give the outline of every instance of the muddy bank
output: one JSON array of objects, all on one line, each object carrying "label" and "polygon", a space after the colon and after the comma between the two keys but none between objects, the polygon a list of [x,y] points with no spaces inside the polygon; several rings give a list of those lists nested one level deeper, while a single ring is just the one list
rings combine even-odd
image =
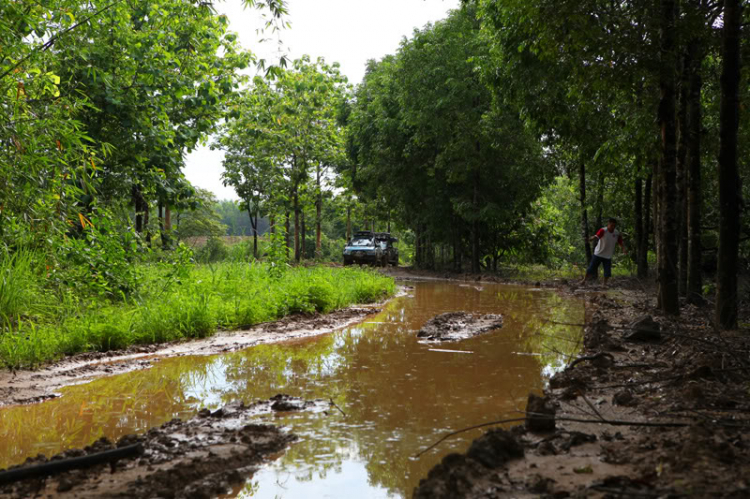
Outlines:
[{"label": "muddy bank", "polygon": [[82,383],[101,377],[150,367],[154,361],[163,358],[190,355],[210,355],[234,351],[266,343],[272,343],[329,333],[336,329],[352,324],[380,311],[379,306],[357,306],[324,315],[305,316],[301,315],[291,316],[271,323],[261,324],[245,330],[238,331],[220,332],[206,339],[156,345],[136,346],[123,350],[100,353],[86,353],[66,358],[56,363],[35,371],[0,372],[0,406],[33,403],[58,396],[56,390],[66,385]]},{"label": "muddy bank", "polygon": [[449,312],[439,315],[427,321],[417,334],[418,338],[423,341],[452,342],[470,338],[502,327],[503,322],[502,316],[495,314],[486,314],[482,315],[463,312]]},{"label": "muddy bank", "polygon": [[595,311],[587,320],[584,352],[550,380],[545,399],[538,399],[527,407],[527,413],[544,414],[542,426],[525,423],[507,430],[491,430],[474,442],[466,454],[450,454],[424,478],[414,493],[414,497],[480,497],[484,498],[537,497],[750,497],[750,398],[746,395],[750,382],[750,334],[746,331],[717,332],[710,325],[711,310],[684,305],[680,319],[660,316],[650,293],[632,290],[589,295],[588,299]]},{"label": "muddy bank", "polygon": [[[28,460],[22,465],[0,473],[0,495],[11,498],[40,497],[115,497],[208,498],[227,492],[231,486],[246,481],[263,461],[284,450],[297,437],[270,425],[248,424],[252,417],[265,412],[283,412],[304,410],[323,411],[329,409],[329,403],[324,401],[306,401],[283,395],[278,395],[269,400],[257,402],[251,405],[232,404],[212,412],[205,410],[186,422],[176,419],[141,435],[127,435],[114,444],[104,438],[83,449],[69,450],[48,460],[43,456]],[[52,474],[46,469],[54,466],[59,467],[81,460],[84,456],[92,457],[99,464]],[[9,483],[7,475],[46,465],[45,471],[38,476],[27,478]],[[117,453],[116,448],[127,453],[119,459],[105,457]]]}]

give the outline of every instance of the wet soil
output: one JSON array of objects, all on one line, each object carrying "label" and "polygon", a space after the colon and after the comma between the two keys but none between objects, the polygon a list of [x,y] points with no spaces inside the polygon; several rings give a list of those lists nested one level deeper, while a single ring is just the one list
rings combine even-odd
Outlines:
[{"label": "wet soil", "polygon": [[417,336],[423,341],[453,342],[462,340],[498,329],[502,327],[503,321],[501,316],[497,314],[486,314],[482,315],[463,312],[448,312],[439,315],[427,321],[423,327],[419,331]]},{"label": "wet soil", "polygon": [[562,290],[585,297],[588,306],[583,353],[552,377],[543,397],[528,403],[526,414],[548,413],[535,419],[555,423],[550,430],[529,423],[506,430],[491,430],[474,442],[466,453],[449,454],[423,478],[413,495],[418,498],[603,497],[750,497],[750,371],[750,333],[746,330],[719,332],[711,326],[711,309],[683,304],[679,318],[661,316],[656,308],[654,289],[635,279],[621,279],[608,289],[567,286]]},{"label": "wet soil", "polygon": [[97,378],[148,368],[159,359],[192,355],[209,355],[236,351],[257,345],[308,337],[324,334],[359,321],[365,317],[380,312],[379,306],[357,306],[324,315],[293,315],[277,321],[258,325],[246,330],[221,332],[206,339],[145,346],[134,346],[124,350],[87,353],[72,356],[38,370],[30,371],[0,372],[0,406],[36,403],[59,396],[57,391],[64,386],[87,382]]},{"label": "wet soil", "polygon": [[272,458],[298,438],[294,435],[283,431],[276,426],[248,423],[260,413],[310,410],[320,412],[330,408],[327,401],[307,401],[284,395],[277,395],[269,400],[256,402],[247,406],[242,403],[234,403],[214,411],[205,410],[187,421],[175,419],[142,435],[125,435],[115,445],[105,437],[82,449],[72,449],[48,459],[42,455],[29,459],[23,464],[11,469],[16,470],[33,467],[45,463],[62,463],[69,459],[95,454],[114,449],[137,448],[137,455],[123,458],[110,463],[103,462],[90,467],[24,479],[0,486],[0,496],[12,498],[43,497],[67,498],[110,497],[210,498],[229,491],[232,485],[243,482],[268,458]]},{"label": "wet soil", "polygon": [[[41,452],[49,456],[73,448],[81,448],[104,436],[114,442],[129,434],[142,434],[175,418],[189,419],[204,408],[214,411],[232,401],[248,404],[283,392],[305,399],[334,400],[328,414],[307,411],[261,415],[256,423],[282,424],[301,439],[244,483],[236,485],[230,496],[295,497],[409,497],[421,478],[449,452],[463,452],[479,431],[455,438],[427,459],[414,460],[410,457],[447,431],[471,425],[486,414],[499,415],[522,409],[528,390],[541,390],[550,374],[563,367],[566,356],[578,354],[583,327],[546,323],[550,318],[562,323],[582,323],[586,313],[583,300],[553,291],[519,286],[431,281],[413,283],[405,296],[390,301],[381,312],[327,335],[319,335],[265,344],[225,354],[176,357],[151,361],[151,367],[61,388],[62,397],[42,403],[1,408],[0,419],[0,467],[13,465]],[[503,313],[503,328],[467,339],[446,349],[418,340],[417,333],[430,318],[453,309],[477,315]]]}]

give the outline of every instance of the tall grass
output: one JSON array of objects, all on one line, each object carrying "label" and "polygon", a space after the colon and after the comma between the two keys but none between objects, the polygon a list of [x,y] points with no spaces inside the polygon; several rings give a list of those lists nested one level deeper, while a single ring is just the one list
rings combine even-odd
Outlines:
[{"label": "tall grass", "polygon": [[[280,278],[273,278],[265,264],[221,263],[194,266],[186,275],[177,277],[168,264],[142,265],[139,269],[144,288],[139,296],[120,303],[84,303],[69,299],[64,307],[38,321],[22,320],[10,331],[0,335],[0,364],[14,368],[29,367],[67,355],[88,351],[105,351],[124,348],[131,345],[160,343],[183,339],[207,337],[220,329],[243,328],[296,313],[328,312],[353,304],[377,301],[393,293],[395,287],[392,279],[366,269],[313,267],[288,269]],[[16,309],[28,307],[27,296],[14,301]]]},{"label": "tall grass", "polygon": [[26,249],[10,254],[0,252],[0,331],[8,329],[22,317],[31,313],[34,309],[41,286],[39,276],[35,274],[34,254]]}]

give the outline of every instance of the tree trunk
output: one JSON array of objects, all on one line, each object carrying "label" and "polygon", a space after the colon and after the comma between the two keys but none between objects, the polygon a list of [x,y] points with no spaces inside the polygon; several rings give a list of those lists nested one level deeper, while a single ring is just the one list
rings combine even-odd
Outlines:
[{"label": "tree trunk", "polygon": [[151,247],[152,239],[152,235],[149,226],[150,212],[150,208],[148,203],[144,198],[142,207],[143,209],[143,217],[144,229],[146,233],[145,239],[150,248]]},{"label": "tree trunk", "polygon": [[169,209],[161,199],[158,204],[158,213],[161,241],[163,250],[169,250],[170,246],[170,237],[169,233],[171,229],[171,222]]},{"label": "tree trunk", "polygon": [[703,57],[699,40],[693,40],[690,44],[688,50],[693,53],[691,59],[690,85],[688,118],[689,138],[689,146],[687,166],[688,172],[688,200],[687,204],[688,218],[688,278],[687,289],[689,302],[696,302],[702,297],[702,264],[701,219],[702,192],[701,181],[701,136],[702,120],[701,97],[702,84],[701,69]]},{"label": "tree trunk", "polygon": [[298,192],[298,187],[296,184],[294,187],[293,200],[294,222],[294,257],[296,262],[301,262],[300,243],[300,214]]},{"label": "tree trunk", "polygon": [[643,197],[643,210],[642,233],[637,242],[638,246],[638,278],[644,278],[648,277],[648,259],[649,237],[651,230],[651,221],[652,175],[648,174],[645,184],[645,191]]},{"label": "tree trunk", "polygon": [[290,256],[291,240],[290,236],[291,232],[290,231],[290,212],[285,210],[285,233],[284,237],[285,239],[286,253],[287,261]]},{"label": "tree trunk", "polygon": [[[474,219],[472,223],[472,232],[471,236],[472,240],[471,249],[471,273],[478,273],[481,271],[480,264],[480,241],[479,228],[480,226],[478,218],[479,208],[479,200],[480,172],[479,168],[475,167],[473,178],[473,193]],[[480,146],[477,142],[476,148],[479,152]]]},{"label": "tree trunk", "polygon": [[165,205],[164,220],[164,232],[162,236],[165,245],[165,249],[171,248],[171,237],[172,227],[171,210],[169,205]]},{"label": "tree trunk", "polygon": [[675,26],[675,0],[661,0],[661,43],[660,82],[661,98],[659,106],[659,118],[661,130],[661,154],[662,162],[658,181],[661,192],[659,203],[659,220],[657,238],[658,268],[658,299],[660,308],[666,314],[679,316],[679,298],[677,282],[677,267],[678,261],[676,199],[676,148],[677,144],[675,114]]},{"label": "tree trunk", "polygon": [[635,231],[636,261],[638,265],[638,278],[642,277],[640,265],[641,263],[641,250],[642,252],[641,242],[644,236],[643,203],[643,182],[640,176],[640,172],[638,172],[635,182],[635,204],[634,208],[635,224]]},{"label": "tree trunk", "polygon": [[715,313],[718,326],[723,329],[731,329],[737,327],[737,275],[740,228],[741,195],[737,161],[737,141],[739,118],[740,48],[741,0],[724,0],[724,18],[722,60],[720,120],[720,148],[718,165],[720,214],[716,304]]},{"label": "tree trunk", "polygon": [[678,256],[678,290],[679,296],[687,296],[687,280],[688,270],[687,266],[688,254],[687,221],[687,169],[686,162],[688,147],[688,108],[690,59],[691,55],[688,50],[683,59],[679,89],[679,107],[677,116],[678,144],[676,166],[677,210]]},{"label": "tree trunk", "polygon": [[421,236],[420,225],[421,224],[417,223],[415,231],[415,255],[414,259],[416,267],[420,268],[422,264],[421,253]]},{"label": "tree trunk", "polygon": [[[254,213],[252,209],[248,209],[248,213],[251,224],[251,227],[253,231],[253,239],[254,243],[253,248],[253,255],[255,259],[258,259],[258,247],[257,243],[258,235],[257,227],[258,221],[258,216],[257,211]],[[250,203],[247,204],[250,206]]]},{"label": "tree trunk", "polygon": [[316,258],[321,258],[322,254],[321,229],[322,207],[323,197],[322,199],[321,178],[321,172],[320,165],[318,162],[316,173],[317,190],[316,211],[316,247],[315,254]]},{"label": "tree trunk", "polygon": [[351,240],[352,236],[351,212],[351,206],[349,205],[348,204],[346,214],[347,212],[346,232],[347,236],[347,241]]},{"label": "tree trunk", "polygon": [[305,214],[304,209],[300,209],[300,255],[303,260],[307,258],[306,251],[306,231]]},{"label": "tree trunk", "polygon": [[140,188],[137,184],[133,184],[131,191],[133,202],[135,214],[135,231],[140,235],[143,231],[144,224],[143,221],[143,206],[144,202],[142,194]]},{"label": "tree trunk", "polygon": [[604,226],[603,208],[604,200],[604,192],[605,176],[603,172],[600,171],[598,181],[597,206],[597,224],[595,228],[598,232],[598,229]]},{"label": "tree trunk", "polygon": [[454,219],[453,226],[454,224],[453,239],[453,250],[454,270],[461,273],[462,267],[461,233],[455,228],[458,226],[456,221]]},{"label": "tree trunk", "polygon": [[579,191],[581,207],[581,232],[583,239],[587,265],[591,261],[592,255],[592,251],[589,239],[588,214],[586,204],[586,182],[585,163],[581,159],[579,169]]}]

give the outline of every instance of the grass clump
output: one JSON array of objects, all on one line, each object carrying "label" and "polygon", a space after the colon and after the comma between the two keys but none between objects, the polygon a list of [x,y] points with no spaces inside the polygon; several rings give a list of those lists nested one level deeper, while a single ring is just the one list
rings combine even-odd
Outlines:
[{"label": "grass clump", "polygon": [[[392,279],[367,269],[315,267],[307,268],[287,268],[282,272],[271,272],[268,264],[260,263],[225,262],[213,264],[189,265],[178,271],[169,263],[138,264],[136,268],[140,285],[139,294],[120,301],[66,299],[59,307],[45,308],[45,312],[31,319],[16,321],[13,326],[0,329],[0,365],[13,368],[32,367],[63,356],[88,351],[106,351],[125,348],[131,345],[160,343],[178,340],[207,337],[221,329],[243,328],[296,313],[325,313],[354,304],[375,302],[392,294],[396,288]],[[28,284],[30,292],[24,291],[1,309],[4,316],[24,315],[34,307],[33,290],[41,289],[39,275]],[[33,274],[19,258],[14,265],[13,276]]]}]

